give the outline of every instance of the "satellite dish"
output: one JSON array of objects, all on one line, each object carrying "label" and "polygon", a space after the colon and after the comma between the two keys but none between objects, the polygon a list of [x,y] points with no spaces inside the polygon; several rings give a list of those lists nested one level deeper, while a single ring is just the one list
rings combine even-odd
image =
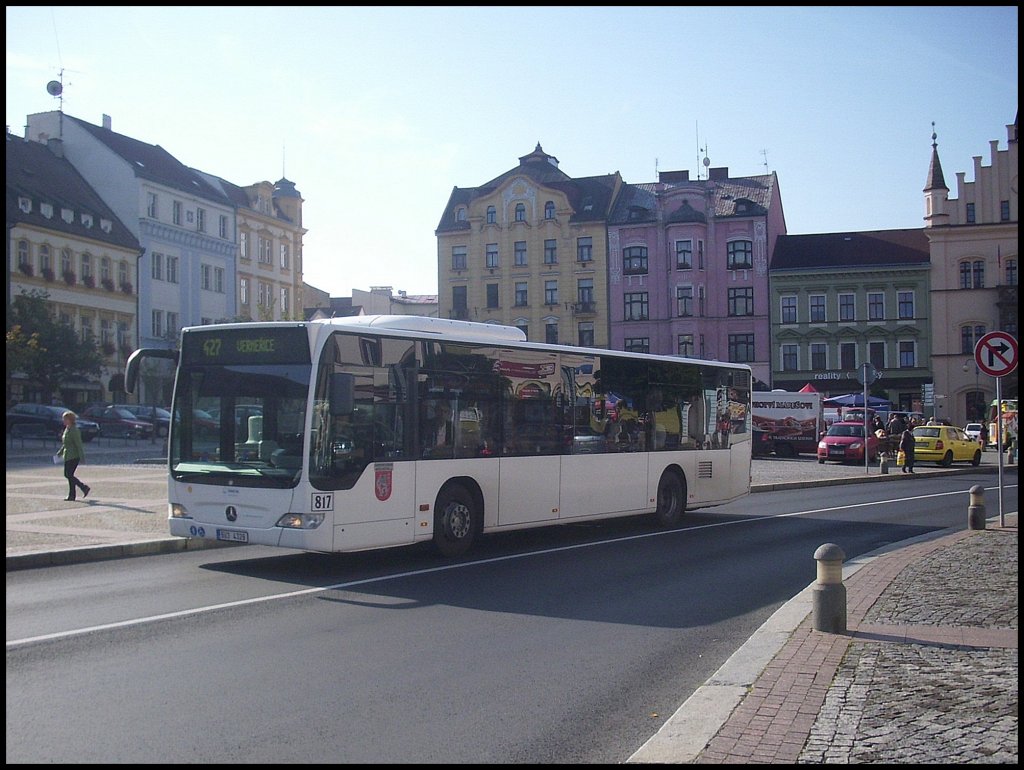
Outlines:
[{"label": "satellite dish", "polygon": [[708,157],[705,156],[705,157],[702,162],[705,167],[707,167],[710,165],[710,161]]},{"label": "satellite dish", "polygon": [[47,92],[52,96],[59,96],[62,92],[62,84],[58,81],[54,80],[49,82],[46,87]]}]

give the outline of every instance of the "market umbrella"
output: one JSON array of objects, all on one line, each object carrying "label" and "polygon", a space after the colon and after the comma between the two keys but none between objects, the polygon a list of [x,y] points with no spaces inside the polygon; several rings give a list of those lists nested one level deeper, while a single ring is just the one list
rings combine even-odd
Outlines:
[{"label": "market umbrella", "polygon": [[[864,407],[864,398],[862,393],[851,393],[827,398],[823,401],[825,406],[838,407]],[[868,407],[875,408],[891,408],[891,403],[889,400],[868,395]]]},{"label": "market umbrella", "polygon": [[816,393],[818,392],[812,384],[808,383],[797,392],[804,393]]}]

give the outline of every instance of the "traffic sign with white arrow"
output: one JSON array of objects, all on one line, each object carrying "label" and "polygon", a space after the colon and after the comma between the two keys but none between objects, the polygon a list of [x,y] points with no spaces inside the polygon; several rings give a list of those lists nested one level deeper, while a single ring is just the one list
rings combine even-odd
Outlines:
[{"label": "traffic sign with white arrow", "polygon": [[978,341],[975,347],[975,361],[981,372],[994,377],[1001,377],[1010,373],[1016,368],[1018,361],[1018,344],[1015,338],[1007,332],[995,331],[983,335]]}]

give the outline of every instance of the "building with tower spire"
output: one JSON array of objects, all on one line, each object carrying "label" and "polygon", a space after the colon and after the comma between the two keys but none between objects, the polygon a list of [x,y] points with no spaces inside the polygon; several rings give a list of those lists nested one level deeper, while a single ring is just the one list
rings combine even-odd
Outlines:
[{"label": "building with tower spire", "polygon": [[[967,172],[956,173],[956,197],[950,199],[939,160],[937,137],[933,127],[932,152],[925,189],[925,226],[932,268],[930,296],[935,413],[959,425],[984,418],[985,407],[995,397],[995,381],[977,370],[974,354],[977,341],[988,332],[1000,330],[1018,337],[1018,127],[1016,118],[1007,128],[1006,148],[1000,149],[998,140],[990,140],[990,165],[984,165],[980,155],[973,157],[973,180],[967,181]],[[1005,398],[1017,398],[1017,371],[1003,378],[1002,393]]]}]

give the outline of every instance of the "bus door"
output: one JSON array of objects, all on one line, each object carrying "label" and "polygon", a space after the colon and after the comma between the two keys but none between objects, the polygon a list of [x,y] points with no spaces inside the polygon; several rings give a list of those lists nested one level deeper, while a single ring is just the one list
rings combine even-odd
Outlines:
[{"label": "bus door", "polygon": [[499,493],[498,526],[558,519],[560,507],[560,455],[563,444],[561,420],[555,398],[548,388],[526,386],[517,389],[505,400],[501,457],[499,461]]},{"label": "bus door", "polygon": [[594,399],[578,395],[572,411],[573,439],[571,453],[561,457],[560,497],[562,502],[560,515],[562,519],[617,512],[639,511],[647,505],[647,434],[636,407],[630,398],[598,395]]}]

